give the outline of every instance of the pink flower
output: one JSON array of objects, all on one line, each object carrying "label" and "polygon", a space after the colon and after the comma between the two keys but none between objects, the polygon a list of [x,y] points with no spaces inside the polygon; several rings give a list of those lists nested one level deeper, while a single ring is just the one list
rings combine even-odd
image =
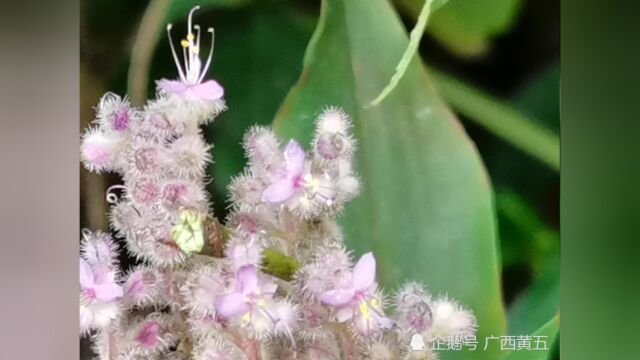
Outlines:
[{"label": "pink flower", "polygon": [[[200,45],[200,28],[198,25],[192,26],[192,17],[194,12],[200,8],[196,6],[190,12],[188,16],[188,35],[180,42],[183,49],[184,61],[184,71],[178,58],[177,53],[174,47],[171,35],[172,24],[167,25],[167,30],[172,52],[179,74],[179,80],[172,80],[162,79],[156,82],[158,88],[167,92],[178,96],[184,100],[189,101],[215,101],[221,99],[224,94],[224,89],[214,80],[210,80],[203,82],[204,77],[211,63],[214,46],[214,31],[212,27],[206,30],[211,33],[211,47],[204,69],[199,57]],[[192,33],[194,28],[197,34]]]},{"label": "pink flower", "polygon": [[115,270],[108,267],[101,266],[96,269],[92,269],[90,265],[82,258],[80,260],[80,284],[83,291],[84,295],[91,299],[96,299],[105,302],[110,302],[123,295],[122,287],[115,282]]},{"label": "pink flower", "polygon": [[291,140],[287,145],[284,152],[286,171],[283,177],[272,184],[262,193],[262,201],[273,203],[279,203],[287,200],[293,196],[303,185],[303,175],[305,167],[305,153],[301,146],[296,141]]},{"label": "pink flower", "polygon": [[194,101],[201,100],[212,101],[221,99],[224,94],[224,89],[214,80],[208,80],[203,83],[189,84],[179,80],[172,80],[162,79],[156,81],[157,87],[169,93],[174,94],[187,101]]},{"label": "pink flower", "polygon": [[145,324],[142,327],[139,331],[136,337],[136,341],[143,346],[149,348],[153,347],[159,342],[160,338],[160,334],[161,326],[159,322],[155,321],[150,321]]},{"label": "pink flower", "polygon": [[124,107],[120,109],[113,115],[113,124],[112,126],[114,130],[119,131],[124,131],[128,129],[130,119],[129,114],[129,109],[125,107]]},{"label": "pink flower", "polygon": [[372,253],[366,253],[359,260],[353,268],[351,283],[348,287],[326,291],[319,298],[322,303],[337,308],[336,315],[339,322],[344,322],[349,320],[353,320],[357,330],[363,335],[367,336],[374,330],[379,327],[388,329],[392,327],[393,323],[390,319],[384,316],[381,303],[375,294],[376,287],[375,280],[376,262]]},{"label": "pink flower", "polygon": [[261,283],[257,275],[257,270],[255,266],[248,265],[239,269],[236,275],[237,284],[236,285],[236,291],[220,296],[215,303],[215,307],[218,313],[225,317],[233,317],[249,315],[251,317],[252,312],[263,305],[266,300],[270,300],[275,292],[277,285],[270,283]]}]

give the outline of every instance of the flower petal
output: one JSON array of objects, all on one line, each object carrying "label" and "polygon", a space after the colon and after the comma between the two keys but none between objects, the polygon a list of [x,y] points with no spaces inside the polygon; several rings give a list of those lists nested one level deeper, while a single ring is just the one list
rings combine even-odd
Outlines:
[{"label": "flower petal", "polygon": [[353,269],[353,283],[354,289],[358,292],[364,291],[370,288],[373,284],[375,280],[376,264],[375,258],[371,252],[370,252],[363,255],[356,264]]},{"label": "flower petal", "polygon": [[286,178],[277,181],[264,190],[262,197],[263,202],[275,203],[279,203],[288,200],[295,192],[295,187],[293,182],[291,178]]},{"label": "flower petal", "polygon": [[80,258],[79,271],[79,278],[80,284],[83,288],[88,289],[92,288],[94,285],[94,281],[93,272],[90,266],[84,259]]},{"label": "flower petal", "polygon": [[348,307],[343,307],[338,309],[336,312],[336,319],[340,322],[344,322],[351,319],[355,314],[354,308],[350,306],[346,306]]},{"label": "flower petal", "polygon": [[264,296],[271,297],[274,295],[278,287],[278,285],[274,283],[270,283],[266,282],[268,283],[261,284],[260,289],[261,287],[261,292]]},{"label": "flower petal", "polygon": [[178,80],[172,80],[163,79],[155,81],[158,88],[167,92],[173,94],[179,95],[183,93],[188,89],[188,85]]},{"label": "flower petal", "polygon": [[225,317],[233,317],[245,314],[249,310],[249,306],[244,300],[244,296],[239,293],[233,293],[221,296],[215,301],[215,307],[217,312],[221,315]]},{"label": "flower petal", "polygon": [[218,100],[222,98],[224,94],[224,89],[215,80],[209,80],[200,84],[190,87],[188,91],[190,97],[193,97],[187,100],[204,100],[211,101]]},{"label": "flower petal", "polygon": [[294,140],[290,140],[285,149],[284,153],[286,164],[288,178],[293,178],[298,177],[302,175],[304,171],[305,156],[305,152],[303,148]]},{"label": "flower petal", "polygon": [[373,316],[382,328],[386,329],[390,329],[393,327],[394,323],[394,321],[389,318],[382,316],[379,315],[374,313]]},{"label": "flower petal", "polygon": [[239,289],[241,293],[245,295],[253,293],[256,291],[258,283],[257,270],[253,265],[247,265],[240,268],[237,273],[237,277],[239,284]]},{"label": "flower petal", "polygon": [[348,304],[352,300],[355,295],[354,289],[337,289],[331,290],[326,292],[321,295],[319,299],[322,303],[333,306],[342,306]]},{"label": "flower petal", "polygon": [[94,287],[96,298],[104,302],[109,302],[113,300],[122,296],[123,294],[123,290],[121,286],[115,283],[109,283],[102,285]]}]

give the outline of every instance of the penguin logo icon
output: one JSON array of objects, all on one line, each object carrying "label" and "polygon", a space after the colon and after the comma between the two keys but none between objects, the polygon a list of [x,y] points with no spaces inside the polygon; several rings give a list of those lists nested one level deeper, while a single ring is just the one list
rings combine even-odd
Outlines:
[{"label": "penguin logo icon", "polygon": [[415,333],[412,337],[410,343],[410,349],[413,351],[421,351],[425,349],[425,343],[423,337],[419,334]]}]

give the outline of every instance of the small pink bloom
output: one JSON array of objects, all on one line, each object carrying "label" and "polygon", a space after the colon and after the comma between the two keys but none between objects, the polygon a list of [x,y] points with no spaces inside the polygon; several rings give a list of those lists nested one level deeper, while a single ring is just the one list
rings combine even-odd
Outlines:
[{"label": "small pink bloom", "polygon": [[136,341],[143,346],[150,348],[155,346],[159,342],[161,326],[158,322],[154,321],[150,321],[145,324],[141,328],[136,337]]},{"label": "small pink bloom", "polygon": [[272,184],[262,193],[262,201],[273,203],[279,203],[288,200],[292,196],[302,187],[303,176],[305,165],[305,153],[301,146],[296,141],[292,140],[287,144],[284,154],[286,167],[286,172],[283,177]]},{"label": "small pink bloom", "polygon": [[248,265],[239,269],[236,275],[236,291],[220,296],[215,303],[215,307],[218,313],[225,317],[233,317],[242,316],[253,311],[254,307],[259,306],[262,300],[272,299],[271,298],[275,292],[277,285],[270,283],[263,283],[258,279],[256,266]]},{"label": "small pink bloom", "polygon": [[390,319],[384,316],[380,300],[375,296],[374,292],[376,287],[375,280],[376,262],[372,253],[365,253],[356,264],[353,269],[351,285],[345,288],[329,290],[318,297],[322,303],[336,308],[336,316],[339,322],[343,322],[353,319],[354,323],[361,334],[368,336],[375,328],[379,327],[388,329],[392,327],[393,323]]},{"label": "small pink bloom", "polygon": [[97,269],[93,269],[82,257],[80,260],[80,285],[87,297],[105,302],[109,302],[115,300],[123,295],[122,287],[115,282],[115,271],[107,267],[97,267]]},{"label": "small pink bloom", "polygon": [[[199,57],[200,31],[198,26],[192,26],[192,21],[193,13],[200,7],[194,7],[190,12],[188,16],[187,39],[183,40],[184,58],[183,65],[179,60],[172,39],[171,34],[172,24],[167,25],[167,31],[173,57],[179,73],[179,80],[172,80],[162,79],[156,82],[158,88],[168,93],[176,95],[187,101],[213,101],[220,100],[224,95],[224,89],[214,80],[203,81],[211,63],[214,45],[214,32],[213,28],[206,29],[211,35],[211,46],[204,68]],[[198,29],[194,35],[193,29],[194,27]]]},{"label": "small pink bloom", "polygon": [[123,107],[117,111],[113,116],[113,129],[117,131],[125,131],[128,129],[129,121],[129,110],[127,107]]},{"label": "small pink bloom", "polygon": [[152,203],[159,197],[160,193],[160,187],[155,182],[148,180],[144,180],[135,184],[133,190],[133,198],[138,202],[148,204]]}]

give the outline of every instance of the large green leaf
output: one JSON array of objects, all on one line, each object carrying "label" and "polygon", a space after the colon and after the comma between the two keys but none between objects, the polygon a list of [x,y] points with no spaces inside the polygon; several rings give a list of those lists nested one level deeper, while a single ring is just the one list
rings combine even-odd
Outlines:
[{"label": "large green leaf", "polygon": [[[431,34],[450,50],[458,54],[466,56],[475,56],[483,54],[488,48],[492,38],[509,30],[514,24],[523,2],[522,0],[449,0],[441,9],[434,13],[427,30]],[[424,0],[398,0],[403,7],[416,19]]]},{"label": "large green leaf", "polygon": [[540,327],[538,330],[531,334],[534,340],[539,339],[546,342],[546,347],[549,350],[522,350],[514,351],[502,358],[502,360],[547,360],[552,359],[554,348],[554,343],[559,334],[560,320],[559,314],[557,315]]},{"label": "large green leaf", "polygon": [[[304,143],[310,141],[314,117],[327,105],[341,106],[352,116],[359,147],[356,166],[362,178],[362,194],[348,207],[341,221],[349,247],[360,253],[373,249],[378,260],[380,281],[388,290],[397,287],[402,281],[413,279],[427,283],[432,291],[451,295],[473,309],[480,325],[478,336],[499,335],[505,332],[504,312],[500,291],[496,231],[490,184],[477,152],[460,125],[435,93],[425,70],[418,57],[414,58],[395,90],[378,106],[366,107],[389,80],[400,57],[408,43],[406,31],[386,0],[325,0],[323,4],[319,23],[305,56],[303,71],[297,85],[293,88],[276,116],[274,127],[283,138],[296,138]],[[443,359],[495,359],[498,354],[489,351],[468,353],[450,352],[442,355]]]},{"label": "large green leaf", "polygon": [[509,333],[513,335],[528,334],[541,326],[559,311],[560,303],[560,253],[548,259],[546,266],[542,268],[542,272],[535,275],[531,286],[520,296],[515,301],[511,306],[509,310]]},{"label": "large green leaf", "polygon": [[537,275],[547,271],[549,259],[559,253],[560,244],[559,235],[557,231],[548,227],[530,205],[520,195],[508,190],[496,190],[496,205],[500,232],[502,263],[503,268],[513,265],[530,265]]}]

